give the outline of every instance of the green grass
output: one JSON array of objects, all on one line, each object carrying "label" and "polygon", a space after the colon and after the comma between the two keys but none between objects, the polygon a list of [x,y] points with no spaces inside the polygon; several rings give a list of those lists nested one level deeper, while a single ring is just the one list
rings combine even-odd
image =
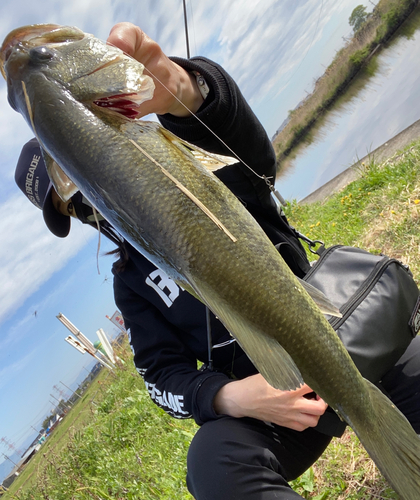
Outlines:
[{"label": "green grass", "polygon": [[302,205],[292,201],[286,209],[290,222],[304,234],[312,239],[320,239],[328,245],[336,243],[359,246],[374,252],[381,252],[400,259],[409,264],[415,276],[420,276],[420,271],[417,259],[419,252],[418,244],[420,233],[420,221],[419,217],[420,203],[419,171],[418,167],[420,159],[419,144],[417,143],[395,158],[380,166],[373,162],[367,165],[361,164],[361,177],[333,196],[322,203]]},{"label": "green grass", "polygon": [[[291,223],[304,234],[313,239],[320,239],[328,246],[335,244],[343,244],[357,246],[367,249],[374,253],[383,253],[401,260],[409,265],[418,284],[420,278],[420,143],[419,141],[383,165],[378,165],[373,162],[361,167],[361,177],[322,203],[300,205],[295,202],[289,203],[286,212]],[[327,498],[334,500],[377,499],[397,499],[396,494],[389,487],[351,430],[348,430],[341,439],[335,439],[315,465],[303,476],[292,483],[294,489],[306,498],[319,500]],[[314,259],[314,255],[308,251],[309,258]]]},{"label": "green grass", "polygon": [[[133,366],[130,350],[127,345],[118,355],[127,361],[117,368],[115,377],[103,371],[103,376],[94,381],[85,401],[87,406],[74,409],[67,417],[71,423],[67,428],[59,427],[43,447],[32,462],[11,487],[8,493],[2,498],[27,499],[52,499],[56,500],[79,499],[176,499],[192,499],[185,486],[186,454],[197,425],[191,420],[176,420],[170,417],[152,403],[142,381]],[[95,404],[91,404],[92,394],[95,394]]]},{"label": "green grass", "polygon": [[[185,486],[186,456],[189,444],[197,428],[193,421],[172,419],[152,403],[139,376],[133,366],[128,345],[118,355],[126,361],[117,368],[115,376],[103,371],[16,481],[2,498],[20,500],[117,499],[166,500],[192,500]],[[291,202],[286,210],[293,225],[312,238],[321,239],[328,245],[339,243],[358,246],[399,258],[409,264],[416,278],[420,277],[419,259],[420,245],[420,141],[385,165],[379,166],[373,163],[362,166],[361,177],[323,203],[304,205]],[[334,439],[322,457],[302,476],[292,483],[292,487],[304,497],[318,500],[397,499],[350,429],[341,439]]]}]

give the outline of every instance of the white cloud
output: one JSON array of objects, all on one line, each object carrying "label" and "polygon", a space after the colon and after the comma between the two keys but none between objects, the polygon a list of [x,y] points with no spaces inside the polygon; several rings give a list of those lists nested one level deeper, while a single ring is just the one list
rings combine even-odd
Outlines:
[{"label": "white cloud", "polygon": [[234,8],[234,2],[227,14],[223,16],[224,21],[219,38],[220,43],[223,47],[224,63],[229,68],[247,97],[252,101],[257,102],[274,87],[278,87],[290,82],[291,73],[299,66],[309,49],[320,40],[324,28],[336,7],[325,1],[321,4],[318,0],[306,0],[281,2],[268,0],[257,2],[245,2],[240,9]]},{"label": "white cloud", "polygon": [[[334,0],[244,0],[238,1],[216,0],[212,2],[189,2],[189,32],[196,51],[221,63],[238,82],[246,97],[255,108],[268,101],[290,83],[290,79],[312,44],[311,52],[305,63],[312,58],[312,51],[334,12],[357,5],[357,0],[338,2]],[[73,234],[65,240],[58,240],[46,230],[40,213],[25,200],[15,186],[13,178],[15,165],[22,145],[33,135],[22,118],[7,105],[5,82],[0,81],[0,228],[2,236],[2,246],[0,250],[0,270],[3,278],[0,293],[0,320],[17,308],[85,244],[85,236]],[[41,0],[37,2],[15,0],[12,8],[4,1],[0,7],[0,35],[5,36],[10,30],[25,24],[47,22],[75,25],[105,40],[114,23],[118,21],[130,21],[142,27],[151,37],[156,39],[169,55],[185,55],[184,25],[181,2],[145,0],[141,2],[122,0]],[[284,104],[287,110],[297,105],[297,101]],[[277,112],[279,126],[284,117]],[[307,81],[312,81],[313,73],[308,72]],[[271,107],[270,114],[277,114]]]},{"label": "white cloud", "polygon": [[62,268],[94,235],[93,231],[89,234],[75,230],[70,237],[63,239],[57,238],[49,232],[45,225],[40,211],[22,198],[20,192],[0,205],[0,232],[2,236],[2,245],[0,249],[0,273],[2,277],[2,285],[0,291],[0,322],[8,315],[12,314],[19,306],[56,272]]}]

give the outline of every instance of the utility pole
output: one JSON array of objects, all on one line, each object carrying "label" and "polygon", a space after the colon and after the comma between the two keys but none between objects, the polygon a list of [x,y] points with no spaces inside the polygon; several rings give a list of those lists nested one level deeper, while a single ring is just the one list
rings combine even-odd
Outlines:
[{"label": "utility pole", "polygon": [[50,396],[57,400],[59,404],[61,404],[70,411],[71,407],[69,405],[68,407],[66,403],[64,403],[64,400],[61,400],[61,401],[53,395],[51,393]]},{"label": "utility pole", "polygon": [[5,458],[11,462],[16,466],[18,465],[13,461],[6,455],[3,453],[2,454]]},{"label": "utility pole", "polygon": [[30,427],[36,432],[39,434],[40,433],[39,430],[35,429],[32,425]]},{"label": "utility pole", "polygon": [[72,389],[70,388],[62,382],[61,381],[59,382],[63,385],[74,394],[76,394],[79,398],[83,397],[76,392],[78,391],[72,391]]}]

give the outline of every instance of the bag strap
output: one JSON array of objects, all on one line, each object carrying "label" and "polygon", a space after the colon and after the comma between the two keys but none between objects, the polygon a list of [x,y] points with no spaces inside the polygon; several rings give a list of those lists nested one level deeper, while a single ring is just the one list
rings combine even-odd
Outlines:
[{"label": "bag strap", "polygon": [[[310,252],[314,254],[317,254],[319,257],[325,252],[326,248],[324,242],[321,240],[313,240],[311,239],[294,228],[295,231],[298,237],[307,244]],[[318,244],[320,246],[319,247],[315,249],[315,248]]]}]

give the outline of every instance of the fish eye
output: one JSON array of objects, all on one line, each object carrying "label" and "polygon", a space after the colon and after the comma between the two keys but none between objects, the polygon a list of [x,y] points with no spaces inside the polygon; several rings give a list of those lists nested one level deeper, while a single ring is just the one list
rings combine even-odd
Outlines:
[{"label": "fish eye", "polygon": [[54,57],[54,52],[49,49],[45,47],[35,47],[30,50],[30,58],[32,62],[37,62],[41,63],[46,62],[50,60]]}]

